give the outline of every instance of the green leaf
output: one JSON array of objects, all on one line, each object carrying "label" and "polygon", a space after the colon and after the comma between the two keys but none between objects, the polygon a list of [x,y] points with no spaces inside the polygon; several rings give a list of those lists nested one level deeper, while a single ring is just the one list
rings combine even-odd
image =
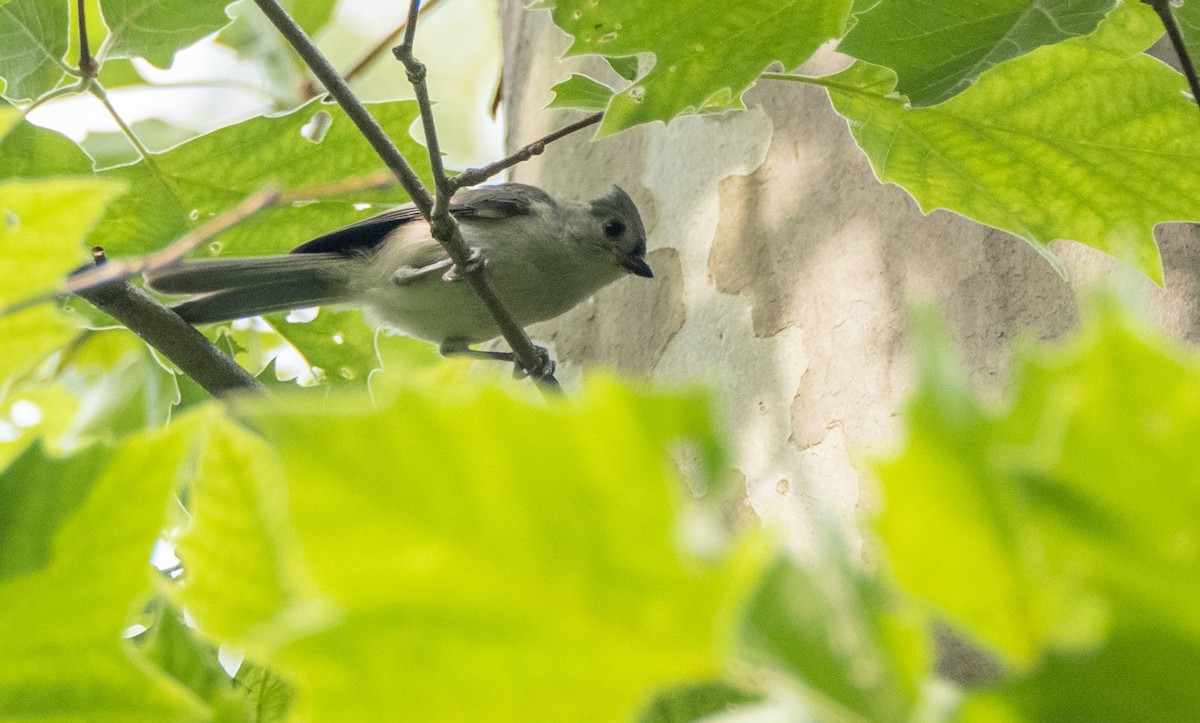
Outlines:
[{"label": "green leaf", "polygon": [[702,720],[714,714],[736,713],[742,707],[762,702],[765,697],[760,693],[753,692],[722,682],[718,681],[681,687],[661,692],[637,718],[637,723],[689,723]]},{"label": "green leaf", "polygon": [[92,160],[73,141],[54,131],[37,126],[21,119],[20,113],[13,108],[0,108],[0,180],[11,178],[35,178],[51,176],[91,174],[92,170]]},{"label": "green leaf", "polygon": [[287,715],[293,703],[295,692],[293,687],[275,672],[248,661],[244,661],[235,678],[238,687],[252,712],[248,720],[254,723],[281,723],[287,720]]},{"label": "green leaf", "polygon": [[252,653],[264,653],[263,645],[256,648],[251,633],[284,611],[299,596],[301,569],[295,557],[286,518],[287,498],[275,452],[259,437],[224,418],[218,408],[211,406],[197,413],[204,425],[194,479],[189,489],[189,523],[177,540],[176,553],[185,568],[182,584],[171,592],[210,637],[249,648]]},{"label": "green leaf", "polygon": [[825,41],[839,36],[844,30],[851,4],[850,0],[748,0],[716,6],[704,0],[683,0],[667,3],[648,3],[636,0],[596,3],[589,0],[557,0],[553,6],[553,21],[575,38],[567,55],[599,54],[609,57],[622,57],[650,51],[655,57],[654,67],[632,86],[613,97],[597,135],[604,136],[651,120],[668,121],[682,113],[742,109],[741,96],[768,65],[779,60],[788,70],[799,66]]},{"label": "green leaf", "polygon": [[298,24],[310,36],[314,35],[332,19],[337,0],[284,0],[281,4]]},{"label": "green leaf", "polygon": [[194,631],[186,625],[182,612],[171,607],[161,597],[152,602],[153,616],[147,629],[133,639],[144,657],[193,692],[200,699],[212,705],[233,691],[233,681],[220,665],[217,648],[211,644],[198,638]]},{"label": "green leaf", "polygon": [[[0,259],[7,268],[20,268],[20,274],[10,274],[0,289],[0,305],[10,304],[51,289],[71,270],[87,259],[81,241],[105,207],[122,189],[120,184],[96,180],[58,179],[33,181],[8,180],[0,182]],[[46,304],[10,316],[0,317],[0,388],[12,377],[66,341],[75,332],[71,321]]]},{"label": "green leaf", "polygon": [[1093,35],[1047,46],[993,68],[968,90],[937,107],[907,111],[900,100],[888,96],[890,71],[860,63],[828,80],[835,109],[849,120],[853,134],[881,181],[897,183],[911,193],[925,213],[942,207],[1020,236],[1048,256],[1047,243],[1056,239],[1078,240],[1128,262],[1160,284],[1163,268],[1153,234],[1154,225],[1163,221],[1200,220],[1200,167],[1191,161],[1200,155],[1200,116],[1184,93],[1184,79],[1159,61],[1140,53],[1162,32],[1154,12],[1140,3],[1129,3],[1116,12]]},{"label": "green leaf", "polygon": [[19,101],[36,99],[57,87],[64,77],[66,66],[63,60],[68,48],[68,0],[12,0],[6,4],[0,4],[0,78],[7,82],[2,97],[12,101]]},{"label": "green leaf", "polygon": [[140,57],[161,68],[167,68],[171,65],[175,52],[194,43],[227,25],[231,20],[224,10],[231,0],[190,0],[184,3],[177,0],[101,0],[100,7],[109,30],[107,45],[107,57],[118,58]]},{"label": "green leaf", "polygon": [[1177,7],[1172,6],[1171,11],[1183,37],[1185,47],[1194,64],[1200,61],[1200,3],[1195,0],[1190,0]]},{"label": "green leaf", "polygon": [[[207,615],[233,627],[235,616],[258,627],[258,640],[279,646],[265,661],[295,678],[313,718],[456,720],[612,720],[629,714],[655,686],[714,678],[720,671],[734,606],[753,566],[746,551],[727,560],[702,560],[679,552],[673,499],[680,493],[663,457],[668,441],[710,433],[705,402],[696,396],[655,398],[592,377],[585,395],[568,406],[521,402],[493,388],[472,396],[463,385],[421,383],[374,409],[362,395],[335,395],[323,401],[295,395],[277,402],[246,400],[254,424],[274,442],[287,476],[288,508],[319,600],[262,625],[263,613]],[[233,571],[260,553],[259,537],[228,534],[212,560]],[[212,588],[215,596],[245,594],[267,576],[239,576]],[[227,474],[236,474],[251,458],[230,458]],[[214,539],[198,522],[194,535]]]},{"label": "green leaf", "polygon": [[[373,149],[339,108],[314,102],[287,115],[255,118],[209,133],[153,156],[158,175],[144,163],[100,172],[99,177],[119,179],[127,182],[132,191],[111,206],[91,237],[93,244],[106,246],[111,256],[146,252],[165,246],[194,225],[222,212],[273,181],[288,189],[304,189],[376,172],[383,166]],[[381,207],[361,208],[365,204],[393,205],[406,200],[399,187],[384,190],[350,193],[261,212],[223,235],[206,250],[211,255],[247,255],[282,252],[321,233],[379,212]],[[408,101],[367,105],[423,177],[428,177],[427,153],[407,134],[418,113],[415,102]],[[332,117],[328,132],[316,143],[302,136],[302,129],[320,113]]]},{"label": "green leaf", "polygon": [[56,458],[48,455],[39,442],[31,445],[0,474],[0,582],[13,577],[30,574],[42,569],[51,561],[53,541],[61,526],[85,500],[99,472],[111,460],[111,450],[101,446],[96,446],[64,458]]},{"label": "green leaf", "polygon": [[1091,33],[1115,4],[1115,0],[966,0],[950,3],[925,0],[882,0],[868,12],[857,15],[857,23],[838,46],[838,50],[859,59],[892,69],[898,75],[897,91],[908,97],[914,107],[941,103],[970,86],[980,74],[994,66],[1048,44]]},{"label": "green leaf", "polygon": [[551,89],[556,95],[548,107],[574,108],[588,110],[602,110],[606,108],[615,91],[610,87],[591,78],[580,74],[573,74],[569,79],[556,85]]},{"label": "green leaf", "polygon": [[928,676],[928,653],[919,622],[890,604],[882,585],[870,575],[852,567],[840,545],[830,546],[808,567],[781,557],[769,568],[747,609],[740,634],[743,657],[752,662],[769,666],[790,675],[802,697],[828,720],[908,721],[914,718],[919,695],[919,684]]},{"label": "green leaf", "polygon": [[73,471],[96,474],[93,479],[72,480],[69,485],[89,490],[85,498],[54,530],[51,562],[35,572],[0,582],[0,717],[57,720],[128,721],[200,720],[205,708],[180,685],[133,656],[121,638],[127,615],[152,586],[148,557],[159,532],[178,468],[187,447],[187,425],[176,425],[169,434],[135,436],[125,442],[101,472],[90,466]]},{"label": "green leaf", "polygon": [[963,629],[1016,662],[1029,664],[1050,648],[1071,651],[1083,665],[1082,649],[1103,649],[1120,630],[1152,629],[1178,637],[1180,646],[1200,649],[1200,625],[1189,602],[1200,596],[1200,555],[1191,543],[1200,524],[1200,359],[1106,306],[1093,313],[1080,336],[1056,350],[1027,351],[1017,364],[1011,403],[1000,413],[985,411],[937,342],[925,339],[920,389],[908,412],[910,436],[903,454],[879,469],[886,501],[879,525],[895,574],[911,592],[934,603]]},{"label": "green leaf", "polygon": [[320,378],[334,384],[364,384],[371,372],[381,366],[375,346],[375,329],[365,321],[361,310],[336,311],[324,307],[313,321],[302,323],[286,322],[286,314],[275,314],[268,316],[268,320],[281,335],[300,351],[311,366],[321,371]]},{"label": "green leaf", "polygon": [[608,57],[606,59],[611,68],[620,76],[626,80],[631,81],[635,80],[639,74],[639,57],[634,55],[623,57]]}]

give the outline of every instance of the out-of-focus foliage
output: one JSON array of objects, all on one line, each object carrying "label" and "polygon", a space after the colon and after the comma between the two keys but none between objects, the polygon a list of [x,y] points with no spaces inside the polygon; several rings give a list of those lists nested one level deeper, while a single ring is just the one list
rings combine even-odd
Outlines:
[{"label": "out-of-focus foliage", "polygon": [[1028,349],[1016,359],[1014,389],[1000,412],[986,407],[970,389],[926,318],[923,323],[921,382],[907,414],[909,439],[902,454],[879,468],[886,502],[878,524],[890,566],[905,589],[931,604],[967,634],[1009,662],[1008,676],[966,702],[967,718],[983,720],[1179,720],[1178,713],[1200,707],[1191,672],[1200,660],[1200,630],[1194,604],[1200,597],[1200,547],[1192,543],[1200,526],[1200,474],[1194,458],[1200,447],[1200,357],[1125,314],[1110,300],[1098,305],[1076,339],[1053,349]]},{"label": "out-of-focus foliage", "polygon": [[[804,562],[772,549],[764,536],[727,540],[700,497],[720,497],[725,469],[720,436],[705,394],[645,392],[596,376],[570,398],[547,403],[521,387],[439,359],[431,345],[371,330],[358,310],[330,310],[208,327],[206,335],[265,382],[273,396],[220,405],[103,313],[74,298],[0,317],[0,717],[36,720],[327,721],[409,717],[424,720],[716,720],[728,712],[771,720],[1164,720],[1198,708],[1200,503],[1200,361],[1106,301],[1070,342],[1021,352],[1006,403],[981,403],[928,320],[919,323],[920,383],[904,419],[908,438],[895,458],[877,466],[883,498],[868,546],[881,564],[867,568],[831,536]],[[602,54],[621,90],[579,74],[557,87],[555,105],[606,110],[601,134],[684,113],[731,109],[774,60],[790,71],[857,20],[844,49],[867,59],[823,83],[882,179],[904,184],[924,208],[947,207],[1044,245],[1059,236],[1094,244],[1162,280],[1151,228],[1161,220],[1196,219],[1196,114],[1179,75],[1141,53],[1161,32],[1150,10],[1127,1],[1094,30],[1106,3],[966,2],[952,8],[915,0],[765,0],[733,4],[545,1],[575,40],[571,52]],[[85,1],[101,86],[140,87],[146,61],[162,66],[208,32],[262,72],[274,111],[206,133],[154,120],[133,125],[152,151],[146,159],[123,134],[91,137],[82,146],[0,104],[0,304],[8,306],[52,289],[99,244],[114,257],[157,250],[270,182],[308,194],[242,222],[199,255],[271,254],[403,199],[395,189],[325,194],[322,185],[375,172],[380,162],[339,109],[311,100],[306,71],[251,4],[207,0],[176,13],[169,2]],[[78,20],[67,0],[0,0],[0,76],[9,102],[75,92]],[[931,621],[946,623],[997,659],[995,679],[970,689],[957,688],[933,673]],[[424,175],[425,153],[409,135],[413,103],[374,103],[371,110]],[[285,2],[310,35],[337,28],[331,0]],[[1196,26],[1191,0],[1179,12],[1187,34]],[[695,473],[684,486],[670,457]]]}]

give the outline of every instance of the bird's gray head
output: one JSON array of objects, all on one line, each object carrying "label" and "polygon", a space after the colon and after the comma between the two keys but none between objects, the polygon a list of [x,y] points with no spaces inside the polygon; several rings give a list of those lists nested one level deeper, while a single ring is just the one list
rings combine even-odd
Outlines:
[{"label": "bird's gray head", "polygon": [[616,263],[637,276],[650,278],[654,275],[645,260],[646,252],[646,234],[638,209],[630,197],[620,187],[614,186],[609,193],[590,202],[588,208],[602,247],[615,258]]}]

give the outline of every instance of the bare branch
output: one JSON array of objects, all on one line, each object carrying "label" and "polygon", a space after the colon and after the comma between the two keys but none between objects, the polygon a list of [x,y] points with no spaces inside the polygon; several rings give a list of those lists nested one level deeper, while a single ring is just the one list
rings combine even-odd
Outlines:
[{"label": "bare branch", "polygon": [[[173,311],[159,303],[143,291],[123,279],[81,291],[80,296],[102,311],[112,316],[152,347],[161,353],[212,395],[217,397],[236,392],[265,392],[263,386],[247,371],[222,352],[197,330]],[[96,264],[101,267],[106,260],[102,249],[97,247],[93,252]]]},{"label": "bare branch", "polygon": [[[393,171],[424,218],[430,221],[432,235],[442,246],[489,311],[506,341],[512,349],[520,365],[534,377],[555,388],[558,384],[548,372],[551,368],[501,302],[482,271],[482,267],[463,240],[456,221],[447,213],[435,221],[432,215],[434,201],[410,165],[341,76],[276,0],[253,0],[292,46],[343,109],[383,160],[386,166]],[[415,29],[415,16],[419,9],[419,4],[410,11],[410,20],[405,32],[410,41]],[[431,118],[427,101],[421,108],[422,114]],[[448,188],[448,183],[439,179],[438,189]]]},{"label": "bare branch", "polygon": [[508,168],[528,160],[544,151],[547,144],[597,123],[602,119],[604,113],[596,113],[569,125],[523,147],[507,157],[482,167],[469,169],[451,179],[451,186],[456,189],[477,185]]}]

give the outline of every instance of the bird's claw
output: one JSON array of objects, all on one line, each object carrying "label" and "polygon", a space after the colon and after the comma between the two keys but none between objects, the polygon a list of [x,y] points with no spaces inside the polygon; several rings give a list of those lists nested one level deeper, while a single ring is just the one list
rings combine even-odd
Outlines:
[{"label": "bird's claw", "polygon": [[531,371],[524,368],[518,363],[514,364],[513,378],[518,380],[531,377],[536,381],[542,381],[553,375],[557,366],[546,348],[534,345],[535,350],[539,359],[537,368]]},{"label": "bird's claw", "polygon": [[456,282],[464,280],[466,277],[477,272],[486,266],[486,262],[479,248],[471,246],[468,258],[460,270],[459,265],[454,265],[443,275],[443,279],[448,282]]}]

